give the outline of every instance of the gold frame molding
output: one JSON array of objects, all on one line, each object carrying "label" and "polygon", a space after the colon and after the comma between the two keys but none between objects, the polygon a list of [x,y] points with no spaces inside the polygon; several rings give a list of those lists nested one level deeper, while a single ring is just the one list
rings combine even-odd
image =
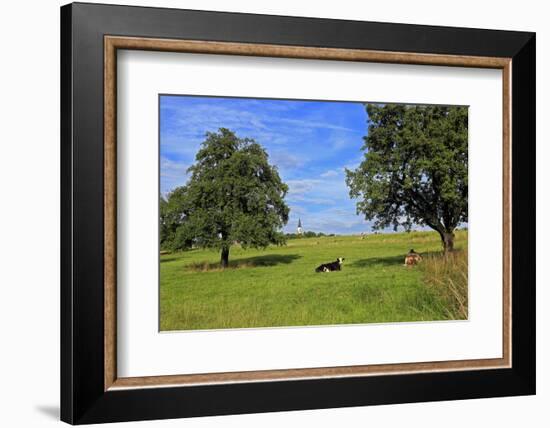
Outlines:
[{"label": "gold frame molding", "polygon": [[[512,181],[511,146],[511,58],[428,54],[274,45],[129,37],[105,36],[104,41],[104,390],[117,389],[245,382],[367,376],[372,375],[490,369],[511,367],[511,212],[511,185]],[[117,49],[271,57],[405,64],[449,66],[501,69],[503,85],[503,278],[503,349],[502,358],[352,366],[217,373],[118,378],[116,363],[116,228],[117,224],[116,209],[117,170],[116,125]]]}]

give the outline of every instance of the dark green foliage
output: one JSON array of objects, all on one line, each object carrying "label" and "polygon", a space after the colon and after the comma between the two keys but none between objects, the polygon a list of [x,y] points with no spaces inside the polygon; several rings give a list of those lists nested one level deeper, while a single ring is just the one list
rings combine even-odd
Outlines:
[{"label": "dark green foliage", "polygon": [[193,241],[191,237],[185,235],[184,230],[187,224],[185,222],[186,218],[186,187],[182,186],[173,190],[165,200],[162,196],[160,199],[159,211],[160,215],[160,243],[161,249],[168,250],[183,249],[187,249],[191,248]]},{"label": "dark green foliage", "polygon": [[460,224],[468,221],[468,107],[433,106],[383,105],[366,105],[369,121],[368,133],[363,147],[364,159],[355,171],[346,170],[346,181],[350,189],[350,197],[358,199],[356,212],[364,214],[367,220],[374,220],[374,229],[403,226],[407,231],[414,224],[429,226],[439,233],[445,251],[453,250],[454,230]]},{"label": "dark green foliage", "polygon": [[[289,188],[281,181],[276,167],[269,165],[267,152],[258,144],[250,139],[240,139],[229,129],[221,128],[215,133],[207,133],[206,138],[196,156],[196,163],[187,171],[192,174],[187,184],[172,191],[165,204],[166,209],[163,213],[163,202],[161,201],[161,243],[165,240],[172,249],[185,249],[192,245],[199,247],[215,248],[221,251],[221,263],[223,267],[227,266],[230,246],[237,242],[243,247],[265,248],[270,244],[284,244],[284,235],[279,231],[288,221],[289,209],[283,200]],[[163,228],[166,228],[166,235],[162,234]]]}]

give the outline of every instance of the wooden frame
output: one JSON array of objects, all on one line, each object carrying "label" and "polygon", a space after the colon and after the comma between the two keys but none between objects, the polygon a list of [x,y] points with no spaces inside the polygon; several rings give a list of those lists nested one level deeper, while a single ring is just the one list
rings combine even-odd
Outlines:
[{"label": "wooden frame", "polygon": [[[280,379],[284,380],[295,379],[404,373],[510,367],[511,360],[510,349],[511,345],[510,292],[511,267],[510,263],[511,237],[509,228],[511,208],[510,194],[511,190],[510,139],[510,77],[511,58],[461,56],[367,51],[363,50],[339,49],[185,40],[174,40],[111,36],[105,36],[104,42],[105,50],[105,126],[105,165],[104,169],[105,191],[105,254],[104,258],[105,282],[105,390],[112,388],[146,387],[168,385],[187,385],[209,383],[222,383]],[[499,359],[486,359],[417,363],[354,366],[203,374],[120,378],[116,377],[116,162],[116,53],[118,49],[237,55],[372,62],[490,68],[501,69],[503,74],[503,169],[504,173],[503,204],[503,357]]]},{"label": "wooden frame", "polygon": [[[522,221],[535,215],[525,210],[534,204],[534,197],[526,186],[534,179],[534,119],[521,113],[520,108],[534,109],[534,34],[387,24],[355,23],[324,20],[185,11],[173,11],[169,17],[164,9],[75,4],[62,8],[62,129],[62,190],[71,203],[62,206],[62,269],[64,273],[62,287],[62,419],[72,423],[122,420],[352,405],[497,395],[534,393],[534,332],[534,264],[534,260],[524,260],[523,254],[533,254],[532,229]],[[300,369],[135,378],[116,378],[116,53],[117,49],[124,49],[375,62],[491,68],[501,69],[503,74],[503,317],[503,358],[495,359]],[[275,404],[243,406],[233,401],[210,408],[194,395],[209,394],[213,397],[220,391],[248,391],[241,397],[251,399],[255,388],[273,387],[288,395],[289,380],[311,395],[321,381],[331,400],[319,394],[307,404],[295,394],[296,402],[287,401],[275,392]],[[229,20],[241,19],[247,28],[271,22],[258,40],[246,40],[246,31],[239,37],[224,37],[211,29],[211,34],[197,38],[197,34],[161,32],[167,23],[196,22],[197,16],[202,23],[219,20],[222,30]],[[343,403],[335,392],[346,382],[360,389],[381,383],[392,384],[398,378],[411,384],[418,392],[435,379],[442,384],[428,393],[406,396],[396,390],[377,397],[372,391],[358,399],[349,397]],[[395,38],[388,52],[383,41],[374,46],[349,47],[356,39],[338,40],[338,29],[355,27],[358,34],[392,32]],[[312,28],[305,32],[305,38],[315,39],[332,27],[331,39],[320,46],[305,39],[283,43],[276,39],[276,27]],[[141,401],[149,394],[160,396],[153,400],[171,400],[173,410],[161,414],[155,409],[114,408],[112,403]],[[80,85],[91,80],[81,68],[86,64],[92,68],[96,85],[103,81],[103,99],[94,97],[90,113],[80,104],[89,97]],[[85,236],[77,201],[100,213],[103,221],[94,223],[92,230],[102,230],[101,238]],[[84,265],[95,270],[89,282],[78,276],[85,251],[76,245],[82,239],[94,248],[93,261]],[[447,40],[444,49],[425,42],[420,49],[405,40],[412,34],[433,36],[437,34]],[[87,362],[80,347],[87,346],[77,339],[77,331],[84,332],[84,341],[93,336],[93,348],[103,356]],[[104,28],[101,16],[112,13],[131,17],[117,28]],[[77,63],[73,53],[78,45],[86,42],[95,45],[94,54]],[[86,167],[77,152],[92,149],[95,155],[89,169],[79,174],[74,167]],[[488,385],[480,391],[467,390],[466,385],[475,379],[479,382],[497,381],[501,388]],[[157,29],[141,29],[137,24],[142,17],[155,15]],[[521,142],[528,154],[518,150],[512,140],[519,129],[528,134]],[[464,383],[463,390],[445,392],[440,389],[451,380]],[[479,32],[494,45],[493,50],[475,47]],[[92,305],[77,298],[95,292],[104,296]],[[86,314],[99,307],[103,316],[82,323]],[[78,138],[91,126],[95,132],[93,141]],[[85,15],[92,22],[93,33],[79,25]],[[194,407],[176,407],[182,393]],[[91,186],[79,180],[80,174],[95,179]],[[89,373],[82,368],[87,365],[92,368],[92,380],[82,379]],[[104,404],[90,403],[91,396],[101,396]],[[511,211],[519,198],[525,204]],[[162,392],[147,388],[161,386]],[[461,43],[453,43],[456,34]],[[518,292],[521,277],[522,292]]]}]

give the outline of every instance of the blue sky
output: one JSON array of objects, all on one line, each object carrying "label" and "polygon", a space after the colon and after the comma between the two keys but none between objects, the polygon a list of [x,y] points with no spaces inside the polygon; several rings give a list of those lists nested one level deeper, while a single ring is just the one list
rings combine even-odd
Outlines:
[{"label": "blue sky", "polygon": [[242,98],[228,98],[161,95],[160,100],[160,145],[161,193],[165,195],[172,189],[185,183],[188,177],[186,173],[187,168],[193,164],[195,155],[207,131],[216,131],[221,127],[229,128],[242,138],[246,137],[253,138],[268,151],[270,163],[278,167],[282,180],[290,186],[286,201],[290,208],[290,220],[284,229],[287,233],[295,231],[299,217],[305,230],[328,233],[349,234],[370,231],[370,225],[355,210],[355,201],[350,200],[345,182],[344,168],[355,168],[362,159],[361,147],[367,131],[367,114],[363,104],[346,102],[306,101]]}]

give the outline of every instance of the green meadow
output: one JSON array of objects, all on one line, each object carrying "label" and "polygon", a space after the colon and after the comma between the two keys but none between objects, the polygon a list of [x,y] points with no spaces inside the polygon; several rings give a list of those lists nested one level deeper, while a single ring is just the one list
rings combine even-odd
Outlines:
[{"label": "green meadow", "polygon": [[[467,231],[457,231],[455,244],[456,252],[448,257],[442,256],[439,236],[434,232],[420,232],[368,235],[362,239],[358,236],[343,236],[290,239],[285,246],[270,246],[264,250],[242,249],[237,245],[231,246],[229,267],[224,270],[219,268],[220,255],[217,251],[198,249],[162,255],[160,259],[160,330],[185,330],[369,323],[427,321],[467,318]],[[333,261],[338,257],[345,257],[341,272],[315,273],[314,268],[322,263]],[[404,255],[412,248],[423,255],[424,259],[418,266],[404,267]]]}]

